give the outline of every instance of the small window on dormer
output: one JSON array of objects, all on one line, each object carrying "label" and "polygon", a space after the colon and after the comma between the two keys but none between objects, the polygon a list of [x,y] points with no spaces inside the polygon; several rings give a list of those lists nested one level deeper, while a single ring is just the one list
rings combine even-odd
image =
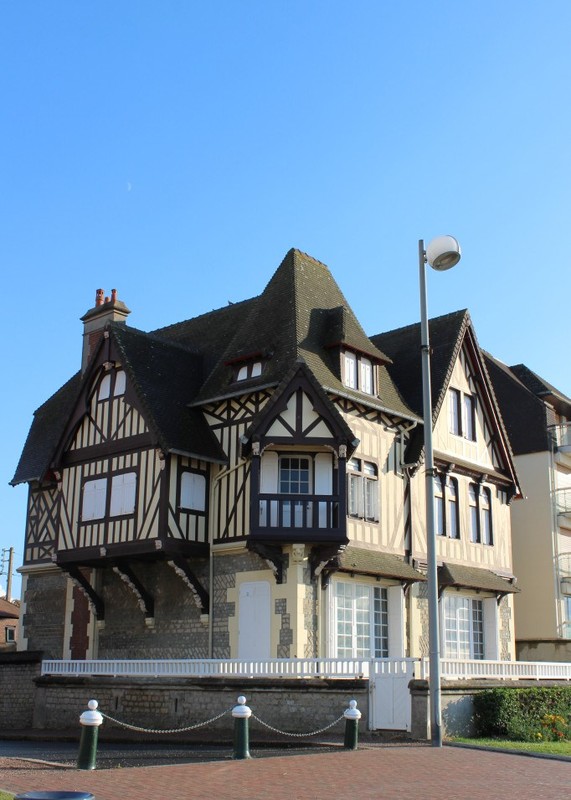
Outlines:
[{"label": "small window on dormer", "polygon": [[263,367],[261,360],[257,360],[241,365],[238,369],[235,379],[237,381],[242,381],[261,376]]},{"label": "small window on dormer", "polygon": [[345,386],[352,389],[356,389],[364,393],[373,395],[375,392],[374,369],[371,359],[351,351],[344,351],[342,358],[342,381]]}]

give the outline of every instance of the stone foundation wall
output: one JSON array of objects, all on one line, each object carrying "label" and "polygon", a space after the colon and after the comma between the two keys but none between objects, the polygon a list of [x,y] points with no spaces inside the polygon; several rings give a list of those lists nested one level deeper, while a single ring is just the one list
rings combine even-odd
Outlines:
[{"label": "stone foundation wall", "polygon": [[20,653],[0,653],[0,728],[31,728],[33,723],[33,713],[36,696],[36,688],[35,679],[39,677],[41,666],[41,654],[32,652]]}]

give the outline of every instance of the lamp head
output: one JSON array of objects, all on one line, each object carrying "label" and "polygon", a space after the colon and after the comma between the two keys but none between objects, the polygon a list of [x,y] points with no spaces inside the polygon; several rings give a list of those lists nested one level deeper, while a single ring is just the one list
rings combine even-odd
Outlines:
[{"label": "lamp head", "polygon": [[438,271],[445,271],[455,266],[459,261],[461,257],[461,249],[459,243],[453,236],[448,235],[444,235],[435,238],[428,243],[425,253],[427,263],[434,269]]}]

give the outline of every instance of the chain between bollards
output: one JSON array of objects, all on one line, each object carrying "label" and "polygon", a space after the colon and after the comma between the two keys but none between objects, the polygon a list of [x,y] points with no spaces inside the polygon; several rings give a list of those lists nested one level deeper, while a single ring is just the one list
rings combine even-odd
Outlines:
[{"label": "chain between bollards", "polygon": [[88,702],[88,709],[82,713],[79,720],[82,727],[77,762],[77,768],[83,770],[92,770],[96,768],[96,764],[98,733],[99,727],[103,721],[103,717],[99,711],[97,711],[98,703],[95,699]]},{"label": "chain between bollards", "polygon": [[344,747],[345,749],[356,750],[358,742],[358,724],[361,717],[361,713],[357,708],[357,701],[353,699],[349,704],[349,708],[343,713],[346,721],[345,726]]}]

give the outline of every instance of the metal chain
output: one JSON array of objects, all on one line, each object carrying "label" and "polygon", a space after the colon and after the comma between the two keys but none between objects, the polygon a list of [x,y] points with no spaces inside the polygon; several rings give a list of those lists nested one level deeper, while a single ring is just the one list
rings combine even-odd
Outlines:
[{"label": "metal chain", "polygon": [[330,724],[323,728],[307,733],[295,733],[283,731],[272,726],[262,720],[254,714],[252,713],[251,717],[267,728],[274,732],[287,736],[298,738],[308,737],[323,733],[331,728],[344,719],[344,715],[342,715]]},{"label": "metal chain", "polygon": [[121,726],[134,731],[155,734],[164,734],[181,733],[202,727],[220,719],[233,709],[233,706],[216,716],[208,720],[188,726],[174,729],[155,729],[145,728],[129,724],[116,719],[102,712],[100,712],[104,718],[109,720]]}]

